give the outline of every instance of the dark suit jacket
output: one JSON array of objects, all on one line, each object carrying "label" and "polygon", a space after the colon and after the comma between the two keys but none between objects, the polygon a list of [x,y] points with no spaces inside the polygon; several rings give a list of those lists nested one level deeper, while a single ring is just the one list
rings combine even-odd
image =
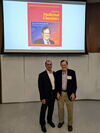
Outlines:
[{"label": "dark suit jacket", "polygon": [[[44,44],[44,42],[42,38],[37,40],[33,43],[36,44]],[[54,41],[50,40],[49,39],[50,44],[54,44]]]},{"label": "dark suit jacket", "polygon": [[[38,85],[40,96],[41,101],[43,99],[48,99],[49,100],[50,99],[54,99],[55,91],[56,90],[52,91],[52,86],[51,82],[47,73],[47,71],[43,71],[43,72],[39,74],[38,81]],[[54,78],[55,76],[55,72],[53,72]]]},{"label": "dark suit jacket", "polygon": [[[67,72],[67,85],[66,89],[68,96],[69,100],[71,100],[70,97],[73,92],[76,96],[77,85],[76,76],[76,75],[74,70],[68,69]],[[60,93],[61,95],[62,89],[62,70],[58,70],[56,73],[56,91]]]}]

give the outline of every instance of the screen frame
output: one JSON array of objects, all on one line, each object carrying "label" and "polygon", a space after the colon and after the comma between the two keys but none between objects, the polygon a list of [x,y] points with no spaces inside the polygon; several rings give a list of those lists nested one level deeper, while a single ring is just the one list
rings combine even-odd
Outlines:
[{"label": "screen frame", "polygon": [[[36,52],[32,50],[14,50],[14,49],[10,51],[11,50],[5,50],[4,47],[4,23],[3,8],[3,0],[2,1],[2,16],[3,26],[2,30],[3,28],[2,34],[3,32],[3,37],[2,41],[3,40],[2,42],[3,46],[2,44],[1,54],[36,54],[34,55],[39,54],[49,55],[47,54],[54,55],[64,55],[68,54],[69,55],[76,54],[80,55],[81,54],[88,54],[87,47],[86,34],[86,30],[87,24],[86,26],[87,14],[87,2],[84,0],[80,0],[82,1],[78,0],[75,1],[71,0],[72,1],[65,0],[60,1],[58,0],[52,0],[52,2],[49,0],[28,0],[30,1],[26,0],[19,0],[22,2],[28,2],[26,1],[31,2],[40,2],[44,3],[42,2],[49,3],[59,3],[64,4],[68,3],[72,4],[70,3],[77,4],[81,4],[81,3],[86,5],[85,16],[85,42],[84,47],[85,45],[84,51],[82,50],[83,51],[79,50],[77,53],[77,51],[69,50],[61,50],[63,51],[52,50],[54,51],[50,50],[51,51],[45,50],[45,53],[44,50],[39,50],[39,51],[37,50]],[[9,1],[18,1],[16,0],[6,0]]]}]

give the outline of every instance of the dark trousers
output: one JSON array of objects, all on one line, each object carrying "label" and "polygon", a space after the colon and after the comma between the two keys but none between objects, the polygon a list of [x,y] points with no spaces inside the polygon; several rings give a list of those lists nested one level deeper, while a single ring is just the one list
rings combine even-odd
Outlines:
[{"label": "dark trousers", "polygon": [[42,126],[46,124],[45,119],[46,111],[48,106],[47,119],[47,121],[50,122],[52,121],[52,117],[54,108],[54,105],[55,99],[51,99],[53,100],[46,100],[46,104],[42,104],[41,106],[40,115],[40,125]]}]

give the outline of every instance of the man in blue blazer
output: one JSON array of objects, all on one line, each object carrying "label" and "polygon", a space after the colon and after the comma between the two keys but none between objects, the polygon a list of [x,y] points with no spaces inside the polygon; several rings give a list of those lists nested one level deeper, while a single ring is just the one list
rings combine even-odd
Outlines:
[{"label": "man in blue blazer", "polygon": [[34,44],[44,44],[48,45],[56,43],[54,41],[50,39],[51,33],[50,28],[48,27],[43,27],[42,32],[42,38],[38,38],[40,39],[34,41]]},{"label": "man in blue blazer", "polygon": [[45,124],[46,125],[45,117],[47,108],[48,106],[47,120],[48,124],[52,127],[54,128],[55,126],[52,120],[53,111],[54,109],[55,95],[56,95],[55,88],[55,72],[52,71],[52,61],[48,60],[45,63],[46,70],[40,73],[39,75],[38,82],[38,86],[40,95],[40,99],[42,104],[41,106],[40,117],[40,123],[42,131],[45,132],[47,131],[46,128]]},{"label": "man in blue blazer", "polygon": [[68,131],[72,131],[73,129],[73,125],[72,127],[73,121],[73,100],[75,100],[76,96],[77,85],[75,71],[70,69],[68,69],[68,62],[66,60],[62,60],[60,63],[62,69],[57,71],[56,74],[56,87],[57,91],[58,107],[58,115],[59,119],[58,128],[61,128],[64,123],[64,103],[66,103],[68,115]]}]

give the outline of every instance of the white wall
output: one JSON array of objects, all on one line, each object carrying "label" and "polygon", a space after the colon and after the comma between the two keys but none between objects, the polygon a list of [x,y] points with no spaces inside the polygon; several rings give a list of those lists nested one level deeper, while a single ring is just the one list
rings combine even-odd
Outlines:
[{"label": "white wall", "polygon": [[95,99],[100,100],[100,53],[90,53],[88,55],[84,55],[64,56],[46,56],[22,55],[16,56],[18,55],[1,55],[1,61],[2,81],[2,101],[3,103],[12,102],[20,102],[35,101],[39,101],[38,84],[37,86],[38,74],[41,72],[45,69],[44,64],[45,60],[48,59],[52,60],[53,64],[53,68],[55,71],[59,69],[60,69],[59,62],[63,59],[67,59],[69,62],[69,68],[73,69],[76,71],[78,86],[77,95],[77,99]]}]

